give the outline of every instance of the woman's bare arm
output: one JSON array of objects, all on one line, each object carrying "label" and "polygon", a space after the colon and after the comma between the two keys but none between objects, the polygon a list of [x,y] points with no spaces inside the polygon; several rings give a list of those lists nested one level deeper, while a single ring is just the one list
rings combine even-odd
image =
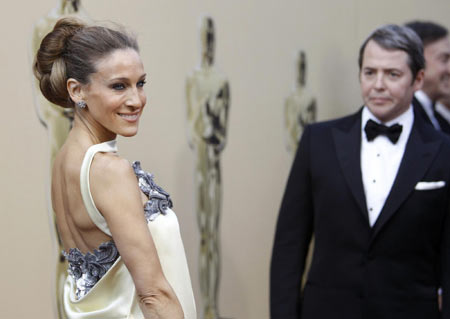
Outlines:
[{"label": "woman's bare arm", "polygon": [[134,281],[137,293],[140,298],[140,306],[146,318],[174,319],[183,318],[183,312],[180,304],[174,292],[163,273],[156,249],[145,219],[142,200],[136,177],[129,162],[110,153],[101,153],[96,155],[91,167],[90,179],[91,191],[95,204],[106,220],[117,248]]}]

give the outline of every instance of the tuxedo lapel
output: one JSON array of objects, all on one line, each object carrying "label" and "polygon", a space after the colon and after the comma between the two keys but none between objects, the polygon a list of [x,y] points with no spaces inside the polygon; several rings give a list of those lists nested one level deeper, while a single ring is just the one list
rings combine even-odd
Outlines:
[{"label": "tuxedo lapel", "polygon": [[437,154],[441,142],[437,141],[425,142],[421,133],[433,127],[423,127],[419,129],[420,126],[429,126],[416,116],[412,130],[408,141],[405,150],[398,172],[393,185],[380,214],[376,222],[373,227],[372,237],[372,241],[391,217],[392,217],[406,199],[410,193],[414,191],[415,185],[422,179],[436,154]]},{"label": "tuxedo lapel", "polygon": [[332,132],[338,159],[341,169],[349,188],[359,207],[362,214],[368,223],[368,216],[361,171],[360,158],[361,136],[361,111],[352,117],[353,120],[348,127],[334,128]]}]

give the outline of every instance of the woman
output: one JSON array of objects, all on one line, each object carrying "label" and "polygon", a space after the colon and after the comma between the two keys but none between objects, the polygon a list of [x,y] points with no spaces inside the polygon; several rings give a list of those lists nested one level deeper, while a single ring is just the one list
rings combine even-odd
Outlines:
[{"label": "woman", "polygon": [[132,165],[117,154],[115,139],[117,135],[128,137],[136,135],[139,120],[146,102],[146,97],[143,88],[146,77],[135,38],[124,32],[98,26],[88,26],[75,19],[66,18],[58,21],[53,30],[43,40],[36,56],[34,71],[43,94],[49,101],[66,108],[74,108],[74,122],[68,138],[55,159],[52,174],[52,202],[58,228],[69,264],[69,269],[64,291],[64,309],[68,318],[196,318],[195,305],[183,246],[176,217],[171,209],[172,203],[168,193],[154,183],[152,176],[141,169],[138,161]]}]

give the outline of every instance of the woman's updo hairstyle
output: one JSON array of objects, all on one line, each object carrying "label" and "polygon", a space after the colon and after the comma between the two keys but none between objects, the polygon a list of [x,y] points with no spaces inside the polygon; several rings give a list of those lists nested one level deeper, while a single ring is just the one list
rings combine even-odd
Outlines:
[{"label": "woman's updo hairstyle", "polygon": [[63,18],[58,21],[52,31],[44,37],[36,56],[33,68],[34,73],[39,81],[42,94],[52,103],[68,108],[73,107],[74,103],[70,98],[67,88],[67,79],[72,78],[83,84],[89,83],[89,76],[97,71],[95,66],[97,61],[118,49],[124,49],[131,48],[139,52],[138,45],[135,36],[123,31],[114,30],[110,28],[101,26],[89,26],[77,19],[73,18]]}]

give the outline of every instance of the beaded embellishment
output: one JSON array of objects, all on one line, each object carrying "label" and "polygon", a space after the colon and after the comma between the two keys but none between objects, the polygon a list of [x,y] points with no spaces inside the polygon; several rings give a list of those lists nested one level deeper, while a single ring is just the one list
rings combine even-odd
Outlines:
[{"label": "beaded embellishment", "polygon": [[144,208],[146,218],[148,221],[152,221],[160,214],[166,214],[166,210],[173,207],[173,204],[169,194],[163,189],[155,183],[153,179],[153,175],[141,169],[140,162],[138,161],[134,161],[132,166],[136,175],[138,179],[140,189],[149,199],[145,205]]},{"label": "beaded embellishment", "polygon": [[69,253],[63,252],[69,263],[69,274],[72,275],[75,280],[76,286],[76,295],[78,299],[84,296],[103,276],[112,266],[119,256],[118,251],[113,241],[109,241],[101,244],[98,249],[91,253],[89,252],[84,254],[77,248],[70,248]]}]

